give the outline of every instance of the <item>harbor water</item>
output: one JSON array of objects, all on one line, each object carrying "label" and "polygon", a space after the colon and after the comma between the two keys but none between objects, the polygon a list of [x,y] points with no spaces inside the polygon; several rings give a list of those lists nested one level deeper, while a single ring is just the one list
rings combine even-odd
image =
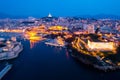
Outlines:
[{"label": "harbor water", "polygon": [[32,43],[28,40],[21,39],[20,41],[21,41],[24,46],[24,50],[22,51],[16,59],[9,60],[8,62],[12,64],[13,64],[13,66],[11,70],[4,76],[2,80],[120,80],[120,70],[116,71],[108,72],[102,72],[97,70],[93,68],[88,65],[85,65],[80,62],[76,60],[70,55],[69,54],[65,48],[62,48],[45,45],[44,41],[40,41],[36,43]]}]

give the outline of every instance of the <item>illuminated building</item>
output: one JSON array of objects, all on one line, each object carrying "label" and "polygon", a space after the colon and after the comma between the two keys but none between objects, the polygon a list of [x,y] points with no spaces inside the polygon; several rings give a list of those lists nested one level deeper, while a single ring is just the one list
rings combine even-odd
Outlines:
[{"label": "illuminated building", "polygon": [[24,31],[21,29],[0,29],[0,32],[13,32],[18,33],[22,33]]},{"label": "illuminated building", "polygon": [[92,42],[88,40],[88,50],[93,51],[98,51],[96,50],[103,51],[112,51],[116,50],[116,46],[114,42]]},{"label": "illuminated building", "polygon": [[52,16],[49,12],[48,17],[52,17]]},{"label": "illuminated building", "polygon": [[95,33],[94,25],[89,24],[87,27],[87,30],[89,34],[92,33],[92,34]]},{"label": "illuminated building", "polygon": [[56,41],[58,44],[59,45],[63,45],[64,47],[65,44],[64,39],[63,41],[63,37],[62,39],[59,35],[56,40]]},{"label": "illuminated building", "polygon": [[27,31],[25,35],[24,35],[26,39],[28,39],[30,42],[30,48],[33,48],[36,43],[45,39],[45,38],[40,37],[42,36],[38,36],[36,31],[29,31],[28,33]]},{"label": "illuminated building", "polygon": [[120,33],[120,26],[119,24],[116,28]]},{"label": "illuminated building", "polygon": [[53,26],[49,27],[49,30],[57,31],[68,30],[68,28],[67,27],[57,26]]},{"label": "illuminated building", "polygon": [[16,37],[11,37],[12,42],[13,41],[16,41]]}]

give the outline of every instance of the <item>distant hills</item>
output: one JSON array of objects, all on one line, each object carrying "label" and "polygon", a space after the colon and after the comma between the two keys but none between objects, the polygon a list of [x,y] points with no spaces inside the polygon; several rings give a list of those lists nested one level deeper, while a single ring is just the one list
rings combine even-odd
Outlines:
[{"label": "distant hills", "polygon": [[7,18],[12,17],[10,15],[2,13],[0,13],[0,19],[5,18]]},{"label": "distant hills", "polygon": [[[101,19],[120,19],[120,16],[114,15],[100,14],[98,15],[84,15],[74,16],[77,17],[84,18],[88,18]],[[17,19],[24,18],[28,18],[28,16],[16,16],[3,13],[0,13],[0,19],[8,18]],[[40,18],[39,16],[38,18]]]},{"label": "distant hills", "polygon": [[88,18],[101,19],[120,19],[120,16],[114,15],[107,14],[109,15],[105,14],[101,14],[97,15],[91,15],[93,16],[89,15],[80,15],[76,17]]},{"label": "distant hills", "polygon": [[11,15],[4,13],[0,13],[0,19],[10,18],[13,19],[26,18],[28,17],[26,16],[17,16]]}]

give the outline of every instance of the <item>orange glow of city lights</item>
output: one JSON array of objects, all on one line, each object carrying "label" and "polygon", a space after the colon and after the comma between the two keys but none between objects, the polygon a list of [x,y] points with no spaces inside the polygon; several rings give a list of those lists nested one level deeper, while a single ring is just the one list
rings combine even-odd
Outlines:
[{"label": "orange glow of city lights", "polygon": [[37,42],[38,43],[40,41],[45,40],[46,39],[39,36],[30,36],[29,38],[30,44],[30,48],[33,48]]},{"label": "orange glow of city lights", "polygon": [[53,26],[49,27],[49,30],[56,30],[60,31],[64,30],[68,30],[68,28],[67,27],[57,26]]}]

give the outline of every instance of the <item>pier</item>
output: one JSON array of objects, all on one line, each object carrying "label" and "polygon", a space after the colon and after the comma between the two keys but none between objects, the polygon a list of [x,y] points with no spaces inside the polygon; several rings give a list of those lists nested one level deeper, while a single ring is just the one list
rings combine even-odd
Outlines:
[{"label": "pier", "polygon": [[45,42],[46,45],[49,45],[59,47],[63,47],[63,45],[53,43]]},{"label": "pier", "polygon": [[12,65],[10,64],[6,64],[5,69],[4,67],[0,73],[0,80],[3,78],[12,67]]}]

